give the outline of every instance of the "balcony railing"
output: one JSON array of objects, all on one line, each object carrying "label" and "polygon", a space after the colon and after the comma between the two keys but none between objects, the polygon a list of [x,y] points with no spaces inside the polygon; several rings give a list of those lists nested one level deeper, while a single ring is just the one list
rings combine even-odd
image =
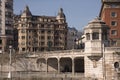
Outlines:
[{"label": "balcony railing", "polygon": [[75,56],[73,57],[78,56],[84,56],[84,50],[63,50],[61,51],[50,51],[40,52],[36,52],[36,54],[32,53],[27,53],[29,54],[25,57],[41,57],[45,58],[47,56],[51,57],[56,56],[56,57],[59,56]]}]

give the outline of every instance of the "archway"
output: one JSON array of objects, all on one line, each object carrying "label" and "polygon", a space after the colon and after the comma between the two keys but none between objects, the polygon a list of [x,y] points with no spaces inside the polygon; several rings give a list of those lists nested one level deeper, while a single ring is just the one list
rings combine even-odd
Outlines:
[{"label": "archway", "polygon": [[47,68],[46,60],[43,58],[39,58],[36,63],[37,63],[38,70],[42,72],[45,72]]},{"label": "archway", "polygon": [[72,59],[70,58],[61,58],[60,61],[60,72],[72,72]]},{"label": "archway", "polygon": [[75,67],[75,72],[78,73],[84,73],[84,57],[78,57],[74,59],[74,67],[75,65],[74,69]]},{"label": "archway", "polygon": [[47,62],[48,64],[48,72],[57,72],[58,68],[58,62],[57,58],[48,58]]}]

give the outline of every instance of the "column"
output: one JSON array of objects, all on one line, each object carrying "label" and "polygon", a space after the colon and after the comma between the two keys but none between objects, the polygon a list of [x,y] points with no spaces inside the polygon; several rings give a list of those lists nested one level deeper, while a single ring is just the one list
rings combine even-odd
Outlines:
[{"label": "column", "polygon": [[102,40],[102,35],[103,37],[102,33],[99,33],[99,40]]},{"label": "column", "polygon": [[60,72],[60,59],[58,59],[58,75]]},{"label": "column", "polygon": [[46,74],[48,71],[48,63],[47,60],[49,59],[46,59]]},{"label": "column", "polygon": [[90,33],[90,40],[94,40],[92,38],[92,33]]},{"label": "column", "polygon": [[74,68],[74,58],[72,58],[72,75],[74,76],[75,71]]}]

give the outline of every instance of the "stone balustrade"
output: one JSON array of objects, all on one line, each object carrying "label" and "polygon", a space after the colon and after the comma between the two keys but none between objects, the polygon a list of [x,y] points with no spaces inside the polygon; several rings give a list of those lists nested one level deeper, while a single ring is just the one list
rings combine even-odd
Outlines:
[{"label": "stone balustrade", "polygon": [[27,57],[39,57],[43,58],[54,57],[74,57],[78,56],[76,57],[84,56],[84,50],[65,50],[61,51],[48,51],[42,52],[30,53],[29,55],[29,51]]}]

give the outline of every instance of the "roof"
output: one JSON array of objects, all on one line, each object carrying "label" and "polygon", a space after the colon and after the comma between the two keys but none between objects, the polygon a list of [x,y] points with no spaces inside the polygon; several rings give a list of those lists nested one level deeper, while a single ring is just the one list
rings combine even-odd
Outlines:
[{"label": "roof", "polygon": [[25,16],[32,16],[31,11],[30,11],[28,6],[26,4],[26,6],[22,14],[20,15]]},{"label": "roof", "polygon": [[108,27],[107,27],[106,23],[103,21],[102,21],[99,17],[95,18],[89,22],[87,26],[84,28],[86,29],[90,28],[88,29],[99,28],[110,28]]}]

